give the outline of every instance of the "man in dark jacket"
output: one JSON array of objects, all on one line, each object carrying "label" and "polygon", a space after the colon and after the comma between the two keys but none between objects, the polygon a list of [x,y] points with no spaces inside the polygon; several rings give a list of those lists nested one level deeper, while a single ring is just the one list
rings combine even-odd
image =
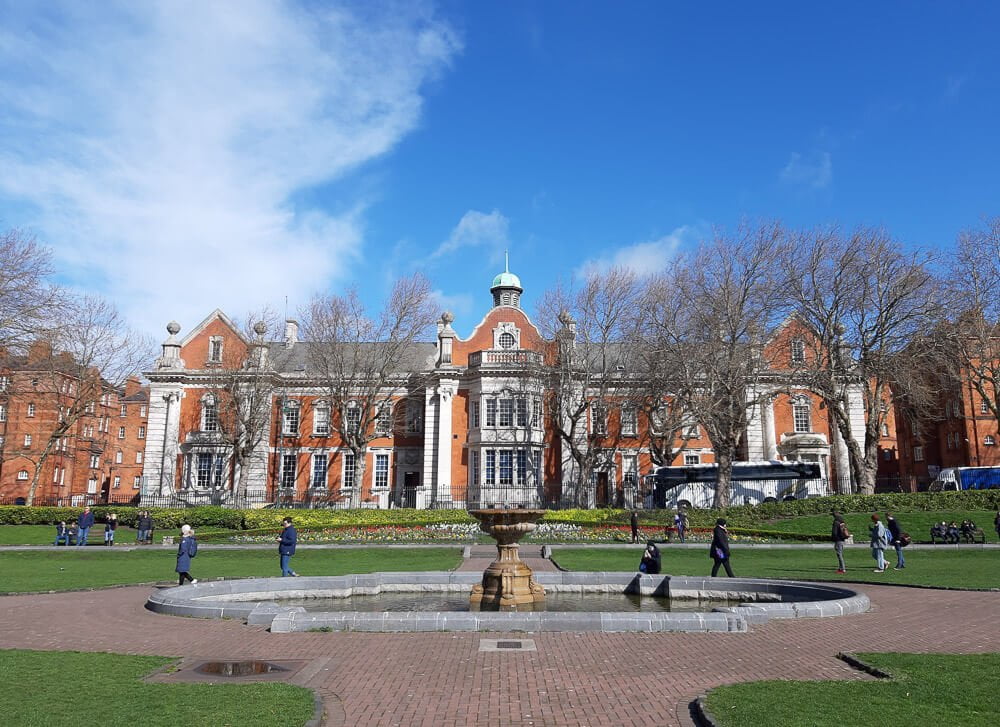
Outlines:
[{"label": "man in dark jacket", "polygon": [[713,537],[710,549],[710,555],[714,562],[711,574],[712,578],[717,575],[720,565],[724,567],[726,572],[729,577],[734,577],[730,564],[730,552],[728,540],[727,521],[723,518],[718,518],[713,531]]},{"label": "man in dark jacket", "polygon": [[639,533],[638,526],[638,516],[636,511],[632,509],[630,517],[631,541],[633,543],[639,543],[638,534]]},{"label": "man in dark jacket", "polygon": [[279,542],[279,550],[281,570],[282,576],[296,576],[299,575],[290,569],[290,559],[295,553],[297,541],[297,533],[292,524],[292,519],[287,517],[283,519],[283,528],[282,532],[278,538]]},{"label": "man in dark jacket", "polygon": [[832,511],[833,519],[832,536],[838,561],[838,568],[836,572],[840,574],[846,573],[846,565],[843,557],[844,545],[847,540],[850,536],[842,516],[838,511]]},{"label": "man in dark jacket", "polygon": [[77,547],[87,545],[87,540],[89,529],[95,524],[94,516],[88,505],[78,519]]},{"label": "man in dark jacket", "polygon": [[897,558],[897,563],[894,569],[897,570],[905,568],[905,560],[903,554],[901,538],[902,532],[901,527],[891,513],[886,512],[886,524],[891,536],[891,542],[896,552]]}]

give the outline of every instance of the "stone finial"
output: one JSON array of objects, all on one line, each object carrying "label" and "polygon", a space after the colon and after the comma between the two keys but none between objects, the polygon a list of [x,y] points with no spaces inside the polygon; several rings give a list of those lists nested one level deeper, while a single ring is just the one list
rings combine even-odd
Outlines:
[{"label": "stone finial", "polygon": [[253,330],[258,336],[263,337],[267,330],[266,323],[262,320],[255,323],[253,327]]},{"label": "stone finial", "polygon": [[173,320],[167,324],[166,329],[168,333],[171,337],[175,335],[180,332],[181,328],[180,324]]},{"label": "stone finial", "polygon": [[569,326],[575,322],[575,320],[572,316],[567,310],[564,309],[559,313],[558,318],[559,322],[564,326]]},{"label": "stone finial", "polygon": [[441,321],[447,325],[449,325],[454,321],[455,317],[453,313],[449,311],[444,311],[441,316]]}]

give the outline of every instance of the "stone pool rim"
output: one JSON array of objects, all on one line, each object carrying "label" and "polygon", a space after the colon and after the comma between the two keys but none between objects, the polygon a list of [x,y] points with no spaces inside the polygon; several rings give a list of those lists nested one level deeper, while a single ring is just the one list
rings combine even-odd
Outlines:
[{"label": "stone pool rim", "polygon": [[[147,599],[146,608],[157,613],[186,617],[245,620],[248,624],[268,626],[273,633],[319,631],[417,632],[421,631],[536,632],[556,631],[641,632],[677,631],[686,632],[746,632],[751,625],[766,623],[772,619],[831,617],[867,612],[871,606],[866,594],[840,585],[784,580],[647,575],[630,572],[565,572],[536,574],[537,581],[548,590],[564,592],[618,592],[665,596],[675,600],[738,601],[739,606],[719,607],[703,612],[455,612],[306,612],[301,606],[283,606],[273,600],[321,596],[373,595],[385,591],[467,591],[482,579],[479,573],[437,571],[358,574],[288,578],[254,578],[203,582],[156,591]],[[754,602],[754,598],[795,598],[790,602]]]}]

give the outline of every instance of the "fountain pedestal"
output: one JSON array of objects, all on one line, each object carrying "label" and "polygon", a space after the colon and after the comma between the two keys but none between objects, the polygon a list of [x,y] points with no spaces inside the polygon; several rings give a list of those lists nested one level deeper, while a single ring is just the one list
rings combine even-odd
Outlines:
[{"label": "fountain pedestal", "polygon": [[544,590],[534,579],[532,570],[519,557],[518,541],[536,528],[536,522],[545,515],[545,510],[507,509],[470,510],[471,515],[479,521],[481,529],[497,541],[498,557],[484,570],[482,584],[474,586],[470,599],[471,607],[483,610],[518,610],[519,606],[526,610],[530,609],[529,604],[544,602]]}]

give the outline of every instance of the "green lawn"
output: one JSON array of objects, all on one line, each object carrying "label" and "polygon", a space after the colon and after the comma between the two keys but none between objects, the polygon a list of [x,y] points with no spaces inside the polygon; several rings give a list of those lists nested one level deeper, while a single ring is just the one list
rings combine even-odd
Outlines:
[{"label": "green lawn", "polygon": [[863,660],[893,675],[890,680],[805,682],[785,681],[759,681],[717,688],[709,691],[707,703],[717,722],[723,727],[841,727],[847,725],[954,725],[962,727],[995,727],[1000,721],[1000,654],[965,655],[917,654],[860,654]]},{"label": "green lawn", "polygon": [[93,724],[106,725],[141,725],[145,727],[177,727],[181,725],[233,725],[269,727],[276,725],[303,725],[312,717],[314,708],[313,694],[305,688],[279,683],[263,683],[235,685],[183,684],[150,684],[141,681],[142,677],[174,660],[166,657],[98,653],[13,651],[0,651],[0,704],[4,704],[3,723],[20,727],[49,727],[53,725]]},{"label": "green lawn", "polygon": [[[69,549],[52,551],[0,551],[0,592],[27,592],[92,588],[123,584],[175,581],[176,548],[151,548],[127,552],[103,548]],[[322,550],[301,549],[292,559],[293,568],[302,575],[337,575],[383,571],[453,570],[461,561],[461,550],[453,547],[385,548],[372,547]],[[198,579],[280,576],[278,551],[244,550],[215,550],[202,546],[192,565],[191,574]]]},{"label": "green lawn", "polygon": [[[874,562],[867,548],[845,548],[845,558],[848,572],[842,576],[835,573],[837,561],[831,544],[829,549],[792,548],[770,549],[733,546],[731,566],[737,576],[760,578],[886,583],[986,589],[1000,587],[1000,553],[978,549],[905,550],[907,566],[904,570],[873,573]],[[559,547],[554,550],[553,558],[561,567],[578,571],[637,571],[642,552],[642,544],[631,548],[587,548]],[[709,575],[712,565],[707,546],[695,548],[674,548],[669,545],[661,545],[663,572],[678,575]],[[895,552],[890,550],[886,555],[890,565],[895,563]]]},{"label": "green lawn", "polygon": [[[932,525],[943,520],[947,522],[954,521],[959,524],[966,519],[971,519],[984,531],[988,542],[996,542],[996,535],[993,524],[995,514],[988,511],[960,511],[922,512],[893,513],[903,530],[909,533],[915,542],[930,542],[929,532]],[[829,538],[831,533],[832,519],[831,515],[815,515],[775,520],[762,527],[768,530],[804,534],[813,534],[820,538]],[[858,542],[867,541],[869,528],[872,524],[871,513],[849,513],[844,516],[849,529]],[[885,513],[879,513],[882,518]]]}]

